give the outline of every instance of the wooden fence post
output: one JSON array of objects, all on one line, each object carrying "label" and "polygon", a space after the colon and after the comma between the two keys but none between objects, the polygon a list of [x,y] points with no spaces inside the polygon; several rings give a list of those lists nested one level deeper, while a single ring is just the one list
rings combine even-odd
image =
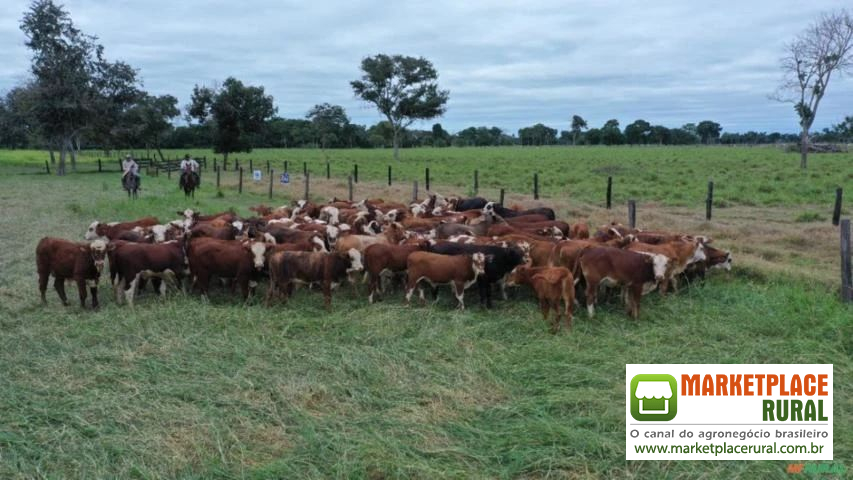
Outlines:
[{"label": "wooden fence post", "polygon": [[353,175],[349,175],[348,178],[348,198],[351,203],[353,200]]},{"label": "wooden fence post", "polygon": [[235,169],[240,169],[240,163],[238,158],[235,158]]},{"label": "wooden fence post", "polygon": [[636,202],[633,200],[628,200],[628,220],[630,229],[636,228]]},{"label": "wooden fence post", "polygon": [[171,180],[171,168],[168,168],[167,166],[167,179]]},{"label": "wooden fence post", "polygon": [[288,160],[284,160],[283,170],[286,174],[289,170],[288,169]]},{"label": "wooden fence post", "polygon": [[220,170],[217,166],[216,171],[216,186],[217,190],[220,189]]},{"label": "wooden fence post", "polygon": [[330,178],[330,162],[327,161],[326,164],[326,177],[328,181]]},{"label": "wooden fence post", "polygon": [[241,166],[239,169],[239,174],[238,193],[242,195],[243,185],[243,170]]},{"label": "wooden fence post", "polygon": [[430,172],[429,167],[425,167],[425,185],[426,191],[430,191]]},{"label": "wooden fence post", "polygon": [[539,190],[538,173],[534,173],[534,199],[537,200],[539,199]]},{"label": "wooden fence post", "polygon": [[269,180],[268,194],[268,198],[271,199],[272,198],[273,188],[273,183],[274,171],[272,170],[268,170]]},{"label": "wooden fence post", "polygon": [[842,196],[843,192],[841,187],[837,187],[836,192],[835,201],[832,220],[833,225],[838,226],[840,220],[842,201]]},{"label": "wooden fence post", "polygon": [[392,184],[392,166],[390,165],[388,165],[388,186],[391,186]]},{"label": "wooden fence post", "polygon": [[303,162],[303,174],[307,176],[308,172],[307,166],[307,162]]},{"label": "wooden fence post", "polygon": [[358,165],[356,164],[354,164],[353,173],[353,179],[354,183],[358,183]]},{"label": "wooden fence post", "polygon": [[844,219],[840,221],[841,276],[842,280],[841,291],[841,298],[843,302],[853,302],[853,275],[851,272],[851,224],[850,219]]},{"label": "wooden fence post", "polygon": [[49,163],[46,159],[45,161],[45,166],[46,172],[49,176],[50,174],[50,168]]},{"label": "wooden fence post", "polygon": [[612,176],[608,176],[607,182],[606,197],[606,207],[607,209],[611,209],[612,201]]},{"label": "wooden fence post", "polygon": [[101,173],[102,171],[102,163],[100,158],[97,159],[98,163],[98,172]]},{"label": "wooden fence post", "polygon": [[714,183],[711,179],[708,183],[708,186],[706,202],[706,220],[710,221],[712,217],[713,195],[714,187]]},{"label": "wooden fence post", "polygon": [[213,166],[214,170],[217,170],[218,168],[217,158],[215,156],[213,159]]},{"label": "wooden fence post", "polygon": [[475,169],[474,174],[474,180],[473,191],[475,196],[477,195],[478,191],[479,184],[478,177],[478,171],[479,170]]},{"label": "wooden fence post", "polygon": [[505,190],[506,189],[502,188],[500,190],[500,199],[499,203],[503,206],[505,197]]},{"label": "wooden fence post", "polygon": [[309,198],[309,191],[310,175],[306,170],[305,175],[305,182],[304,195],[304,199],[307,201]]},{"label": "wooden fence post", "polygon": [[253,164],[253,160],[251,159],[249,159],[249,170],[250,172],[254,172]]},{"label": "wooden fence post", "polygon": [[268,159],[266,162],[266,170],[268,174],[271,172],[270,165],[270,163]]},{"label": "wooden fence post", "polygon": [[417,202],[418,194],[418,185],[417,180],[414,180],[413,183],[412,203],[413,203]]}]

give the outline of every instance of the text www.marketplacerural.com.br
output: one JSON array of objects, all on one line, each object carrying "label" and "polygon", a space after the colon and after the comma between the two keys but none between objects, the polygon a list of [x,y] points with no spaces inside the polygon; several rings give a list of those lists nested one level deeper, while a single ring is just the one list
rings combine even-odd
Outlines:
[{"label": "text www.marketplacerural.com.br", "polygon": [[673,454],[704,454],[716,456],[726,454],[820,454],[824,446],[812,443],[808,445],[785,445],[777,446],[776,441],[772,444],[752,445],[731,445],[726,442],[722,444],[701,444],[697,442],[693,444],[673,445],[634,445],[635,452],[639,454],[648,453]]}]

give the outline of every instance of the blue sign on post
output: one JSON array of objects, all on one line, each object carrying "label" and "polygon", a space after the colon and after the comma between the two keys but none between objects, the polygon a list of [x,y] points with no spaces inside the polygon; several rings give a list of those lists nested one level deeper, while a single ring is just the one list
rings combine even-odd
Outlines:
[{"label": "blue sign on post", "polygon": [[281,184],[288,184],[289,182],[289,173],[286,172],[281,174],[280,181]]}]

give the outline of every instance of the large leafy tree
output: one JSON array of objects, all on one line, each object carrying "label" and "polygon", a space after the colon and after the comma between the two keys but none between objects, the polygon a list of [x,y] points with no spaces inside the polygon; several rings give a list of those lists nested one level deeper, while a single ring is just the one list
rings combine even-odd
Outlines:
[{"label": "large leafy tree", "polygon": [[75,145],[87,129],[97,137],[106,125],[134,101],[137,89],[136,71],[122,62],[110,63],[104,58],[103,47],[97,43],[97,38],[83,33],[75,27],[68,12],[51,0],[35,0],[24,15],[20,26],[26,37],[26,46],[33,51],[31,70],[33,76],[30,115],[52,150],[55,146],[60,152],[60,161],[56,171],[59,176],[66,173],[66,153],[71,153],[72,169],[75,165]]},{"label": "large leafy tree", "polygon": [[801,168],[806,168],[809,142],[809,131],[815,119],[820,103],[826,92],[831,78],[836,72],[840,74],[853,70],[853,17],[847,10],[824,14],[786,46],[785,56],[781,60],[781,68],[785,77],[773,97],[778,100],[792,103],[799,118],[800,131]]},{"label": "large leafy tree", "polygon": [[351,85],[356,96],[369,103],[373,104],[386,119],[392,130],[392,141],[395,160],[399,160],[399,139],[401,131],[417,120],[427,120],[440,116],[445,112],[449,91],[439,89],[437,82],[438,74],[431,62],[422,57],[417,58],[408,56],[379,54],[371,57],[364,58],[361,63],[362,76],[360,80],[351,81]]},{"label": "large leafy tree", "polygon": [[573,115],[571,125],[571,131],[573,136],[572,140],[572,144],[576,145],[579,137],[583,130],[588,127],[587,123],[581,116],[577,115]]},{"label": "large leafy tree", "polygon": [[720,134],[722,129],[719,123],[707,120],[703,120],[696,127],[696,132],[704,144],[708,144],[716,142],[720,138]]},{"label": "large leafy tree", "polygon": [[343,107],[326,103],[315,105],[305,116],[312,124],[315,130],[317,137],[317,143],[324,152],[327,147],[342,144],[344,141],[350,121]]},{"label": "large leafy tree", "polygon": [[213,138],[215,153],[222,153],[226,161],[231,152],[249,152],[252,148],[251,139],[253,134],[261,133],[265,125],[265,121],[271,118],[276,112],[272,96],[265,94],[264,87],[247,86],[233,77],[228,77],[218,89],[195,85],[191,98],[191,103],[188,107],[189,117],[198,120],[201,124],[212,124],[214,133]]},{"label": "large leafy tree", "polygon": [[625,127],[624,135],[626,143],[633,144],[647,144],[652,132],[652,128],[649,122],[639,119]]},{"label": "large leafy tree", "polygon": [[171,95],[154,96],[146,94],[140,97],[136,104],[127,112],[124,123],[132,132],[130,136],[134,143],[140,142],[148,147],[155,148],[161,159],[165,160],[161,147],[165,137],[174,129],[170,121],[180,115],[177,98]]},{"label": "large leafy tree", "polygon": [[605,123],[601,129],[601,142],[605,145],[619,145],[624,143],[624,136],[619,127],[619,123],[617,119],[610,119]]}]

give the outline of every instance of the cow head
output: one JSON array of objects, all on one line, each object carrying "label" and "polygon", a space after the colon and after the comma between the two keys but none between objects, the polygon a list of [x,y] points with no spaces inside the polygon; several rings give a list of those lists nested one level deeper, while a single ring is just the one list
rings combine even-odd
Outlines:
[{"label": "cow head", "polygon": [[399,213],[397,209],[390,209],[384,216],[386,222],[391,223],[396,222],[398,219],[398,215]]},{"label": "cow head", "polygon": [[350,265],[347,269],[347,273],[359,272],[365,270],[362,261],[362,255],[356,248],[352,248],[347,251],[347,255],[349,258]]},{"label": "cow head", "polygon": [[482,211],[484,215],[494,215],[495,213],[495,202],[487,202]]},{"label": "cow head", "polygon": [[183,216],[186,228],[191,227],[199,217],[200,213],[195,211],[191,209],[186,209],[182,211],[175,212],[179,215]]},{"label": "cow head", "polygon": [[411,212],[413,217],[418,217],[423,214],[426,210],[419,204],[415,203],[410,206],[410,210]]},{"label": "cow head", "polygon": [[519,265],[510,272],[507,276],[505,282],[506,286],[515,286],[521,283],[521,279],[530,267],[527,265]]},{"label": "cow head", "polygon": [[472,263],[471,265],[476,277],[485,273],[485,265],[487,261],[494,257],[490,255],[487,255],[479,252],[472,255]]},{"label": "cow head", "polygon": [[669,260],[666,256],[658,254],[649,254],[652,263],[655,279],[658,283],[663,280],[668,266]]},{"label": "cow head", "polygon": [[99,274],[102,272],[107,252],[107,247],[108,243],[106,240],[96,239],[90,243],[88,247],[81,247],[81,251],[89,253]]},{"label": "cow head", "polygon": [[315,246],[314,250],[317,251],[329,253],[326,245],[323,239],[318,235],[311,238],[311,244],[312,242]]},{"label": "cow head", "polygon": [[97,231],[99,226],[101,222],[95,221],[91,223],[84,236],[85,240],[93,240],[98,239],[99,235]]},{"label": "cow head", "polygon": [[730,272],[732,266],[732,259],[730,251],[725,251],[708,246],[706,246],[707,254],[707,263],[710,269],[720,268]]},{"label": "cow head", "polygon": [[704,244],[700,243],[696,243],[694,251],[691,259],[687,263],[687,265],[706,260],[707,257]]},{"label": "cow head", "polygon": [[152,233],[154,243],[162,243],[166,241],[167,231],[170,230],[170,226],[164,225],[155,225],[150,228],[151,235]]},{"label": "cow head", "polygon": [[264,268],[266,257],[266,253],[268,246],[268,244],[264,242],[254,241],[245,241],[243,244],[246,249],[251,253],[253,264],[256,270],[261,270]]}]

